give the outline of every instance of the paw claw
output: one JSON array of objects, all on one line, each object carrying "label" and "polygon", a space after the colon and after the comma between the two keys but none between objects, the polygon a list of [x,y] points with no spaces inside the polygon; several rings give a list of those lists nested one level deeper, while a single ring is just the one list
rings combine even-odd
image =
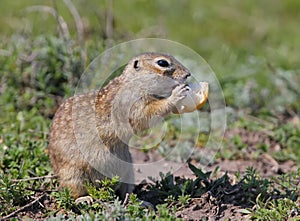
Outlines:
[{"label": "paw claw", "polygon": [[139,201],[141,202],[141,206],[145,208],[152,209],[150,210],[155,210],[155,206],[151,203],[146,201],[140,200]]},{"label": "paw claw", "polygon": [[82,196],[84,197],[80,197],[75,200],[75,204],[83,203],[87,203],[88,205],[92,204],[93,200],[94,199],[90,196]]},{"label": "paw claw", "polygon": [[179,85],[173,89],[172,94],[170,97],[170,100],[173,105],[176,105],[178,102],[186,97],[188,92],[190,89],[187,85],[183,84]]}]

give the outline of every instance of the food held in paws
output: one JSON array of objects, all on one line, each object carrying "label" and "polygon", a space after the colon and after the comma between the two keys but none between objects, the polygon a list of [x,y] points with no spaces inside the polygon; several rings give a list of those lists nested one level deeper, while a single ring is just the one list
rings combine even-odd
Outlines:
[{"label": "food held in paws", "polygon": [[173,113],[178,114],[187,113],[192,112],[201,108],[206,102],[208,98],[208,95],[209,87],[207,82],[199,82],[199,83],[187,85],[188,89],[187,95],[184,99],[180,101],[175,110],[173,110]]}]

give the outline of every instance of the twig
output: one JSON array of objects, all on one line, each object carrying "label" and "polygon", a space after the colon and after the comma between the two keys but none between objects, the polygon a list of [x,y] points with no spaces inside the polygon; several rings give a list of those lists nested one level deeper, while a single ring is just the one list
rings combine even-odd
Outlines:
[{"label": "twig", "polygon": [[75,22],[78,34],[78,38],[81,45],[83,45],[84,33],[84,28],[82,20],[76,8],[72,2],[71,0],[64,0],[64,2],[67,6],[73,17]]},{"label": "twig", "polygon": [[131,194],[127,193],[126,194],[124,201],[122,205],[125,207],[125,206],[128,202],[129,196]]},{"label": "twig", "polygon": [[5,220],[11,217],[16,215],[16,214],[29,207],[33,205],[41,199],[47,195],[45,194],[44,194],[40,196],[31,202],[20,208],[11,213],[6,216],[5,216],[0,219],[1,221],[4,220]]},{"label": "twig", "polygon": [[64,0],[65,5],[67,6],[73,17],[75,22],[78,35],[78,39],[81,49],[81,56],[84,61],[85,64],[87,57],[87,56],[84,49],[84,26],[81,18],[75,6],[74,5],[71,0]]},{"label": "twig", "polygon": [[52,190],[41,189],[37,189],[26,187],[25,189],[30,191],[39,192],[48,193],[57,192],[60,190],[56,189]]},{"label": "twig", "polygon": [[21,179],[13,179],[12,182],[20,182],[34,180],[44,179],[48,178],[52,179],[58,176],[55,175],[45,175],[47,176],[33,177]]},{"label": "twig", "polygon": [[249,120],[253,122],[256,122],[264,127],[264,130],[261,131],[264,132],[268,135],[271,135],[272,134],[272,130],[277,124],[277,122],[268,121],[251,115],[247,114],[245,114],[244,117]]},{"label": "twig", "polygon": [[112,39],[113,35],[113,21],[112,6],[113,8],[112,4],[112,0],[107,0],[107,4],[106,19],[106,36],[108,39]]},{"label": "twig", "polygon": [[106,18],[106,22],[105,33],[107,40],[107,47],[111,47],[111,45],[110,45],[113,38],[113,9],[112,0],[107,0]]},{"label": "twig", "polygon": [[38,5],[34,6],[31,6],[26,8],[25,11],[30,12],[38,11],[41,12],[46,12],[52,15],[56,18],[57,18],[59,24],[60,32],[60,33],[64,38],[69,39],[70,35],[67,24],[62,17],[63,16],[58,15],[57,11],[53,8],[48,6]]}]

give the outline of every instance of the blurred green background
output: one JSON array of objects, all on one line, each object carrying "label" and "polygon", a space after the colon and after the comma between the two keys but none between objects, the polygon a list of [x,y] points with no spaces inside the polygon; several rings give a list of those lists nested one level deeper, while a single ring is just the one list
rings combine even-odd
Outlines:
[{"label": "blurred green background", "polygon": [[[300,17],[300,2],[296,0],[285,0],[245,1],[233,0],[221,1],[213,0],[208,2],[195,0],[167,1],[158,0],[150,1],[141,0],[127,1],[100,1],[92,0],[88,1],[76,0],[72,1],[81,19],[79,20],[83,25],[83,34],[78,35],[76,26],[80,22],[72,17],[69,1],[42,1],[34,0],[12,1],[2,0],[0,10],[0,31],[3,54],[14,44],[18,47],[24,39],[36,42],[39,36],[58,36],[60,28],[56,16],[48,12],[46,6],[51,7],[64,19],[70,34],[70,39],[74,40],[72,47],[79,43],[80,37],[84,38],[81,45],[89,56],[88,62],[95,56],[103,51],[106,46],[106,39],[110,39],[114,44],[136,38],[153,37],[164,38],[180,42],[198,52],[210,65],[216,73],[222,85],[227,84],[229,89],[223,88],[228,104],[241,108],[252,106],[258,108],[265,106],[279,110],[285,109],[279,105],[295,103],[298,99],[294,93],[290,93],[290,89],[298,91],[300,61],[299,63],[300,32],[298,28]],[[33,44],[32,51],[37,47]],[[43,6],[37,9],[36,5]],[[253,94],[248,94],[247,89]],[[246,90],[243,85],[247,85]],[[244,98],[239,96],[244,94]],[[267,105],[264,99],[268,101]]]}]

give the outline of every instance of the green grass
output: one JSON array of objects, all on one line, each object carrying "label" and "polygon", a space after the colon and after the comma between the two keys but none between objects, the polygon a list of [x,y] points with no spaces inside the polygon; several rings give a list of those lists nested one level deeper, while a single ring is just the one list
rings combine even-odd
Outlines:
[{"label": "green grass", "polygon": [[[89,63],[109,45],[137,38],[152,37],[159,37],[177,41],[191,48],[203,56],[215,72],[222,87],[227,104],[228,130],[243,129],[249,135],[260,135],[262,139],[252,145],[241,133],[224,139],[223,147],[217,154],[215,160],[237,160],[241,159],[256,160],[264,153],[271,155],[277,162],[293,161],[300,165],[300,113],[299,78],[300,66],[299,58],[300,38],[299,24],[300,16],[300,4],[298,0],[240,1],[236,0],[218,1],[179,1],[171,5],[169,1],[157,0],[148,2],[141,0],[112,2],[113,30],[110,37],[106,30],[106,14],[109,8],[109,1],[100,1],[92,0],[88,3],[78,0],[72,1],[80,14],[84,27],[84,41],[80,42],[81,35],[76,28],[79,21],[74,19],[68,5],[61,1],[40,1],[34,0],[12,1],[2,0],[0,10],[0,187],[0,217],[3,217],[27,205],[39,197],[43,197],[49,202],[46,207],[32,206],[32,210],[41,210],[44,218],[54,216],[72,219],[77,217],[88,220],[93,219],[109,220],[113,219],[128,220],[132,219],[149,220],[176,220],[175,209],[182,209],[207,192],[213,193],[219,200],[225,200],[218,191],[223,188],[233,188],[227,175],[213,176],[217,171],[205,172],[190,165],[196,179],[178,179],[170,175],[161,174],[161,180],[155,180],[143,190],[138,189],[137,194],[130,197],[126,205],[117,199],[112,190],[117,181],[103,181],[101,189],[89,188],[90,194],[95,200],[92,205],[76,205],[67,189],[59,190],[57,180],[52,178],[28,179],[52,174],[47,149],[47,138],[51,121],[56,109],[63,99],[74,94],[74,89],[82,73]],[[299,172],[290,172],[272,177],[263,178],[253,169],[249,168],[246,173],[236,178],[242,193],[251,198],[251,203],[242,211],[253,219],[266,220],[299,219],[294,215],[299,213]],[[46,5],[56,10],[65,20],[71,36],[63,36],[59,34],[60,27],[55,16],[40,10],[29,12],[30,7],[35,5]],[[157,149],[163,155],[169,150],[171,141],[178,138],[180,133],[179,129],[174,124],[168,132],[164,141]],[[158,204],[156,211],[143,207],[136,197],[148,196],[150,192]],[[191,144],[187,133],[181,138],[182,148],[176,155],[179,161]],[[206,131],[200,133],[197,143],[198,148],[203,147],[209,138]],[[20,217],[28,215],[20,212]],[[275,150],[275,144],[281,148]]]}]

